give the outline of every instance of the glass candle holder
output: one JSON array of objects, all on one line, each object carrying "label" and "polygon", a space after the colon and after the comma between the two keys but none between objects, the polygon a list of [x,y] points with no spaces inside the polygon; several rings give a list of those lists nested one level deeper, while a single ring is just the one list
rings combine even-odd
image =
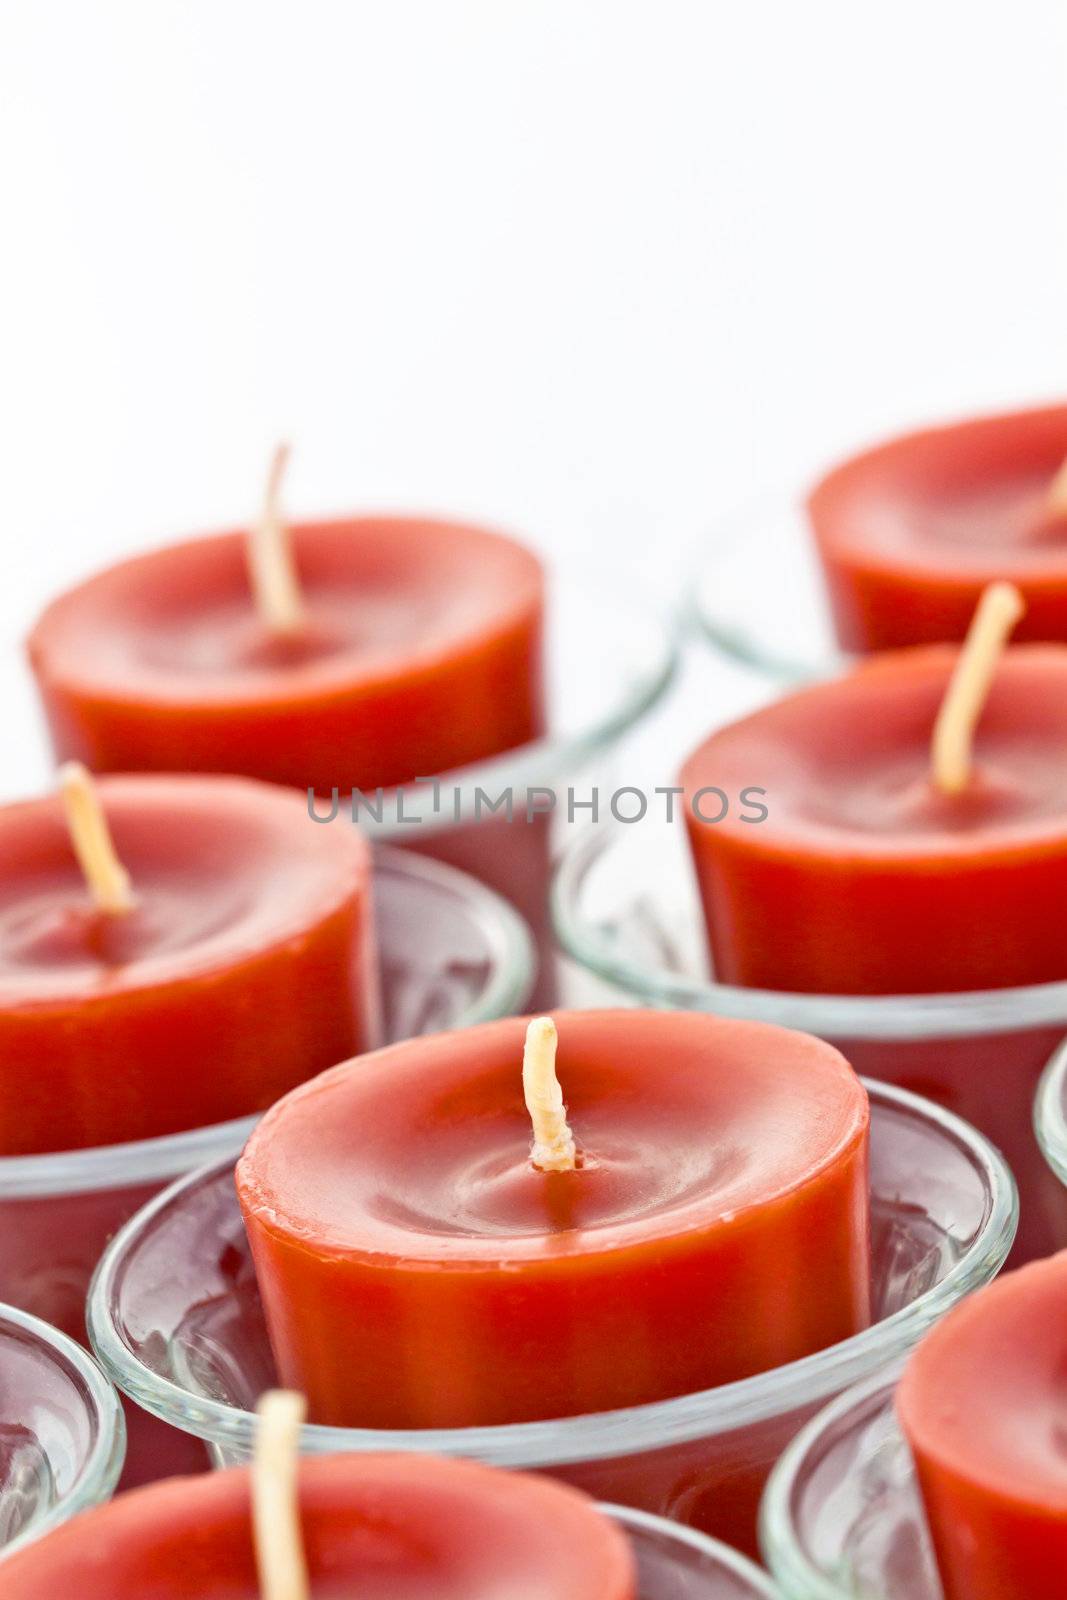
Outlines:
[{"label": "glass candle holder", "polygon": [[800,501],[783,494],[744,507],[718,521],[708,534],[706,554],[700,557],[687,585],[686,611],[698,634],[727,658],[759,674],[778,689],[837,676],[858,659],[838,647],[824,578],[805,510]]},{"label": "glass candle holder", "polygon": [[784,1600],[857,1600],[942,1600],[942,1592],[911,1454],[896,1421],[894,1402],[899,1370],[850,1389],[817,1415],[794,1439],[772,1472],[761,1508],[760,1535],[763,1554]]},{"label": "glass candle holder", "polygon": [[576,838],[563,857],[553,885],[553,911],[559,940],[577,966],[570,1004],[630,1004],[697,1010],[779,1024],[815,1034],[838,1046],[859,1073],[921,1094],[972,1123],[1000,1148],[1014,1172],[1020,1195],[1020,1223],[1012,1265],[1046,1255],[1067,1245],[1067,1189],[1048,1168],[1033,1133],[1035,1088],[1052,1051],[1067,1032],[1067,982],[1011,989],[911,996],[838,996],[777,992],[719,984],[712,977],[703,920],[684,827],[603,825]]},{"label": "glass candle holder", "polygon": [[[1010,1247],[1017,1214],[1013,1181],[1002,1160],[980,1135],[942,1110],[894,1088],[871,1084],[872,1286],[874,1325],[837,1345],[789,1365],[707,1391],[619,1411],[513,1425],[431,1430],[375,1430],[308,1425],[301,1446],[311,1452],[397,1449],[473,1457],[498,1466],[547,1470],[595,1495],[687,1523],[740,1548],[754,1549],[756,1508],[766,1474],[788,1440],[826,1399],[906,1352],[963,1295],[993,1277]],[[226,1159],[180,1181],[148,1203],[121,1231],[103,1257],[90,1294],[89,1323],[94,1349],[121,1389],[154,1416],[207,1442],[219,1466],[248,1460],[253,1445],[256,1398],[277,1382],[250,1253],[234,1189],[232,1161]]]},{"label": "glass candle holder", "polygon": [[[161,1138],[63,1153],[0,1158],[0,1298],[44,1318],[73,1337],[85,1339],[85,1300],[92,1272],[108,1239],[146,1200],[179,1175],[214,1160],[239,1153],[256,1119],[252,1117]],[[530,934],[513,907],[468,875],[402,850],[379,846],[375,861],[375,908],[382,981],[384,1042],[490,1020],[523,1008],[534,980],[534,958]],[[164,1435],[131,1412],[125,1488],[164,1474],[203,1468],[204,1452],[180,1434]]]},{"label": "glass candle holder", "polygon": [[1040,1080],[1034,1106],[1034,1125],[1036,1137],[1051,1171],[1061,1184],[1067,1185],[1067,1040],[1055,1050]]},{"label": "glass candle holder", "polygon": [[774,1592],[766,1574],[736,1551],[689,1528],[628,1507],[605,1505],[601,1508],[623,1526],[635,1555],[638,1573],[637,1600],[773,1600]]},{"label": "glass candle holder", "polygon": [[77,1513],[110,1498],[122,1468],[125,1445],[123,1414],[116,1392],[90,1356],[72,1340],[40,1320],[8,1306],[0,1305],[0,1560]]}]

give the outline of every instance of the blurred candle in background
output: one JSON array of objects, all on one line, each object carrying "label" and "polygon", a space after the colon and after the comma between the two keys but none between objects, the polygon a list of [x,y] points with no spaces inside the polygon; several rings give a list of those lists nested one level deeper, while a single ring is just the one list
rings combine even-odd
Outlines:
[{"label": "blurred candle in background", "polygon": [[996,578],[1010,579],[1024,595],[1028,608],[1017,635],[1022,641],[1067,641],[1067,406],[1058,406],[977,418],[902,435],[845,461],[819,481],[808,497],[809,519],[827,580],[839,641],[845,650],[871,650],[963,639],[983,587]]}]

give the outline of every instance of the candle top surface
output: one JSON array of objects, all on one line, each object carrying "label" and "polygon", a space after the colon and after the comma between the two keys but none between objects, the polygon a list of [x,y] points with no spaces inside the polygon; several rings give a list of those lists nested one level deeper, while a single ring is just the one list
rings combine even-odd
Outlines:
[{"label": "candle top surface", "polygon": [[518,1018],[387,1048],[327,1072],[277,1103],[254,1132],[237,1169],[242,1204],[264,1227],[322,1255],[393,1258],[441,1268],[498,1268],[502,1261],[553,1260],[620,1250],[721,1225],[744,1227],[746,1211],[777,1200],[829,1171],[840,1156],[867,1138],[867,1094],[844,1058],[828,1044],[789,1030],[692,1014],[621,1011],[559,1013],[558,1071],[579,1156],[575,1171],[543,1172],[531,1165],[531,1122],[524,1106],[521,1069],[525,1023]]},{"label": "candle top surface", "polygon": [[508,537],[464,524],[382,515],[292,525],[291,536],[307,614],[306,627],[291,636],[273,636],[262,622],[253,602],[241,531],[202,537],[140,555],[101,572],[56,598],[45,610],[29,637],[29,653],[38,671],[56,681],[89,685],[118,700],[172,706],[297,698],[360,685],[371,692],[402,675],[431,674],[442,658],[479,649],[486,640],[520,624],[542,604],[543,572],[537,557]]},{"label": "candle top surface", "polygon": [[1026,857],[1067,848],[1067,648],[1057,645],[1012,645],[1001,658],[978,725],[971,778],[962,793],[943,795],[931,781],[931,736],[959,652],[951,645],[886,652],[844,677],[794,693],[711,735],[685,763],[680,779],[689,800],[703,786],[717,786],[730,794],[748,785],[762,788],[769,816],[758,824],[744,823],[732,812],[712,829],[719,837],[743,840],[747,849],[771,855],[797,849],[830,857],[892,861],[895,867],[948,857],[968,858],[988,852]]},{"label": "candle top surface", "polygon": [[240,778],[138,775],[101,778],[97,788],[118,853],[130,873],[135,895],[133,909],[118,914],[101,911],[94,904],[74,853],[59,797],[47,797],[0,807],[0,1007],[13,1008],[78,1003],[204,974],[253,958],[270,945],[301,938],[309,925],[370,884],[370,850],[355,828],[323,830],[308,820],[305,797],[293,791]]},{"label": "candle top surface", "polygon": [[1026,1501],[1061,1519],[1067,1515],[1067,1258],[1067,1251],[1008,1273],[964,1301],[924,1339],[910,1359],[898,1391],[897,1405],[901,1423],[913,1447],[955,1474],[1011,1501]]},{"label": "candle top surface", "polygon": [[1067,455],[1067,405],[973,419],[905,434],[852,457],[824,476],[809,494],[808,506],[820,540],[830,550],[860,558],[873,567],[906,564],[918,570],[966,572],[978,579],[1067,570],[1067,516],[1050,511],[1047,500],[1052,481]]},{"label": "candle top surface", "polygon": [[[365,1455],[301,1461],[299,1471],[300,1514],[313,1600],[523,1600],[635,1600],[634,1560],[626,1535],[583,1494],[551,1479],[496,1471],[473,1463],[409,1455]],[[80,1516],[11,1559],[4,1569],[4,1600],[53,1600],[64,1591],[89,1600],[259,1600],[254,1564],[249,1472],[240,1469],[166,1481],[119,1497],[108,1505]]]}]

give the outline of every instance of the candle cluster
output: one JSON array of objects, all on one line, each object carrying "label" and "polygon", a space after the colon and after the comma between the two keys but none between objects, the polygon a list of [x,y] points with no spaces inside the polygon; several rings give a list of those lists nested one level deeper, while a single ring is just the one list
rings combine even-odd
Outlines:
[{"label": "candle cluster", "polygon": [[[689,820],[690,842],[717,976],[734,985],[826,996],[916,996],[959,996],[1063,984],[1067,968],[1059,933],[1067,864],[1067,496],[1067,408],[1059,407],[909,434],[847,462],[821,481],[808,498],[808,512],[842,647],[867,653],[862,664],[843,677],[802,690],[709,737],[685,765],[682,783],[760,781],[774,800],[766,829],[704,828]],[[900,1419],[915,1456],[945,1600],[1030,1600],[1059,1591],[1067,1542],[1067,1457],[1058,1420],[1065,1396],[1067,1257],[1026,1264],[955,1311],[916,1351],[900,1388]],[[882,1052],[891,1075],[964,1110],[1011,1151],[1024,1202],[1017,1264],[1067,1244],[1064,1216],[1043,1206],[1044,1173],[1029,1125],[1040,1058],[1021,1027],[965,1054],[936,1039],[909,1060],[907,1040]]]},{"label": "candle cluster", "polygon": [[[383,1045],[370,848],[357,826],[316,827],[315,796],[379,792],[531,748],[545,735],[543,574],[537,558],[501,534],[426,518],[364,517],[289,526],[280,508],[285,451],[276,454],[256,525],[131,559],[54,600],[32,631],[28,649],[61,769],[56,795],[0,809],[0,1159],[130,1144],[263,1113],[236,1162],[235,1185],[281,1395],[263,1410],[255,1465],[127,1495],[13,1558],[0,1583],[12,1600],[94,1596],[439,1599],[660,1600],[683,1591],[641,1565],[621,1525],[570,1486],[411,1451],[425,1434],[477,1456],[488,1434],[607,1414],[624,1424],[665,1407],[658,1443],[613,1460],[618,1498],[753,1542],[753,1500],[774,1461],[763,1430],[788,1386],[794,1432],[829,1391],[802,1376],[834,1366],[840,1389],[890,1309],[872,1275],[872,1250],[898,1257],[913,1300],[935,1270],[936,1245],[912,1261],[873,1201],[871,1117],[866,1086],[833,1042],[764,1022],[653,1008],[568,1010]],[[677,785],[717,981],[743,996],[921,997],[1053,985],[1067,978],[1059,929],[1067,880],[1067,407],[911,435],[837,468],[810,495],[810,519],[844,643],[869,659],[705,737]],[[963,1305],[918,1346],[901,1390],[900,1415],[918,1466],[948,1600],[1019,1600],[1051,1594],[1067,1547],[1067,1457],[1057,1420],[1067,1359],[1067,1255],[1023,1268]],[[745,1473],[713,1479],[685,1419],[686,1400],[733,1388],[752,1395]],[[1027,1117],[1034,1075],[1009,1045],[968,1066],[965,1109],[997,1140],[999,1103]],[[517,886],[548,873],[505,825],[480,864]],[[1067,1242],[1030,1202],[1028,1155],[1012,1146],[1024,1195],[1024,1257]],[[351,1452],[296,1465],[305,1408],[310,1425],[350,1431]],[[708,820],[695,800],[705,793],[765,796],[758,827],[740,810]],[[935,1062],[919,1087],[959,1109],[954,1080]],[[688,1449],[683,1470],[666,1462],[673,1431]],[[396,1434],[405,1454],[366,1448]]]}]

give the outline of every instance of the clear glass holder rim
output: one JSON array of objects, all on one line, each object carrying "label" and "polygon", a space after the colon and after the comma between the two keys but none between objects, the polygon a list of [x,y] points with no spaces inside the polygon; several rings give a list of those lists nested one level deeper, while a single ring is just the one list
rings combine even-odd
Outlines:
[{"label": "clear glass holder rim", "polygon": [[1034,1101],[1034,1128],[1036,1139],[1048,1165],[1063,1184],[1067,1184],[1067,1083],[1067,1038],[1052,1054],[1039,1082]]},{"label": "clear glass holder rim", "polygon": [[[864,1080],[873,1105],[907,1113],[963,1149],[985,1181],[988,1211],[977,1238],[937,1285],[878,1323],[823,1351],[757,1375],[712,1389],[632,1408],[543,1421],[452,1429],[400,1430],[348,1429],[308,1423],[302,1431],[302,1447],[312,1453],[395,1449],[471,1457],[511,1467],[559,1466],[625,1456],[689,1442],[754,1424],[839,1391],[874,1368],[879,1371],[913,1346],[920,1333],[971,1289],[994,1276],[1008,1255],[1018,1222],[1018,1198],[1013,1176],[995,1147],[967,1123],[923,1098],[889,1085]],[[120,1338],[109,1313],[118,1266],[145,1226],[184,1192],[220,1173],[227,1163],[219,1161],[183,1177],[148,1202],[113,1238],[96,1268],[88,1296],[87,1321],[93,1350],[115,1384],[150,1413],[217,1446],[247,1449],[254,1426],[254,1414],[188,1392],[142,1365]]]},{"label": "clear glass holder rim", "polygon": [[729,1574],[746,1582],[754,1593],[774,1600],[774,1591],[766,1573],[740,1552],[695,1528],[646,1511],[609,1502],[598,1501],[599,1509],[625,1527],[648,1533],[671,1544],[678,1544],[714,1561],[717,1566]]},{"label": "clear glass holder rim", "polygon": [[775,1023],[813,1033],[866,1040],[894,1040],[971,1037],[1067,1024],[1067,980],[1013,988],[922,994],[866,996],[793,992],[741,987],[678,975],[661,968],[641,968],[617,954],[609,937],[580,915],[582,877],[588,869],[631,837],[626,825],[613,820],[585,826],[565,846],[555,867],[550,890],[550,908],[555,935],[564,952],[585,970],[649,1004],[710,1012],[721,1016]]},{"label": "clear glass holder rim", "polygon": [[[713,584],[716,567],[751,534],[753,524],[775,521],[785,515],[805,519],[807,489],[782,484],[777,488],[734,505],[714,522],[701,543],[701,549],[688,563],[682,609],[687,629],[731,663],[753,671],[761,680],[787,688],[796,688],[844,673],[864,659],[861,654],[842,651],[832,638],[824,661],[812,661],[749,643],[744,632],[712,618],[704,602],[705,587]],[[808,546],[813,562],[819,559],[813,535],[808,532]],[[718,542],[714,552],[709,554],[706,545],[713,535]]]},{"label": "clear glass holder rim", "polygon": [[759,1512],[759,1540],[761,1552],[774,1581],[781,1587],[785,1597],[802,1594],[805,1600],[854,1600],[854,1590],[842,1588],[811,1562],[799,1537],[792,1511],[794,1489],[811,1449],[850,1412],[882,1394],[888,1401],[894,1394],[907,1361],[902,1356],[887,1367],[844,1390],[813,1416],[788,1444],[773,1467],[761,1500]]},{"label": "clear glass holder rim", "polygon": [[13,1328],[47,1350],[50,1362],[72,1374],[86,1390],[96,1425],[93,1444],[70,1489],[59,1497],[50,1510],[0,1549],[0,1562],[81,1511],[109,1500],[116,1487],[125,1461],[126,1447],[125,1417],[118,1392],[93,1356],[73,1339],[44,1320],[4,1303],[0,1303],[0,1335]]},{"label": "clear glass holder rim", "polygon": [[[232,1121],[128,1143],[30,1155],[0,1156],[0,1201],[38,1199],[124,1188],[183,1175],[242,1148],[261,1113]],[[484,991],[452,1022],[450,1032],[510,1014],[526,1004],[538,965],[532,932],[517,910],[499,894],[462,870],[394,845],[374,844],[375,864],[405,878],[444,888],[456,894],[475,914],[493,955],[493,968]]]}]

